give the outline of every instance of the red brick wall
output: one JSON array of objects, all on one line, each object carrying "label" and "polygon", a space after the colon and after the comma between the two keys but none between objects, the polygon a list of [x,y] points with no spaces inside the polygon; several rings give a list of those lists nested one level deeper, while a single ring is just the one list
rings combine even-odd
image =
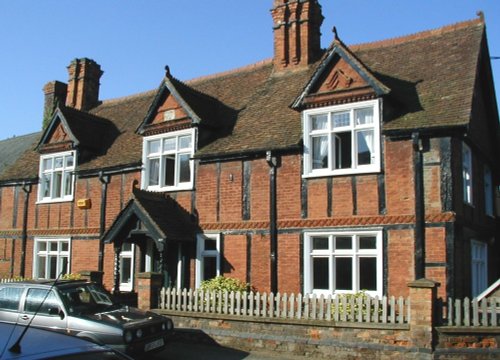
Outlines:
[{"label": "red brick wall", "polygon": [[223,252],[224,256],[222,269],[225,277],[226,276],[239,279],[245,283],[247,280],[247,240],[246,235],[226,235],[224,238],[224,247]]},{"label": "red brick wall", "polygon": [[392,296],[408,296],[408,291],[407,282],[414,280],[414,234],[412,230],[388,230],[388,247],[387,249],[388,259],[386,259],[388,268],[388,286],[387,293]]}]

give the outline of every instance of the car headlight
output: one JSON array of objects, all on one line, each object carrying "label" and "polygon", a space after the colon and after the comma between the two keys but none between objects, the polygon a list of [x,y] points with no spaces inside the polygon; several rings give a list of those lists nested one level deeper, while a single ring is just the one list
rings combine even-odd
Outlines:
[{"label": "car headlight", "polygon": [[143,336],[143,332],[142,329],[138,329],[136,332],[136,336],[137,338],[141,338]]},{"label": "car headlight", "polygon": [[133,339],[133,335],[131,331],[126,331],[124,334],[124,339],[126,343],[130,343]]}]

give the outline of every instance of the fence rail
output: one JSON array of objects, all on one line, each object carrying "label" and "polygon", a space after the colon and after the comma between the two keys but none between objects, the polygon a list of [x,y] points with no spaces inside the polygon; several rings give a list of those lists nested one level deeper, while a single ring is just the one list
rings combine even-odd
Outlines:
[{"label": "fence rail", "polygon": [[362,323],[387,324],[405,324],[409,322],[409,299],[390,297],[374,298],[367,296],[323,296],[295,294],[282,294],[245,292],[209,291],[187,289],[163,288],[160,294],[160,308],[166,310],[201,313],[221,314],[257,318],[277,318],[287,320],[311,320]]},{"label": "fence rail", "polygon": [[499,326],[500,316],[500,297],[494,297],[492,298],[483,298],[480,302],[476,299],[470,300],[468,297],[463,300],[457,299],[454,300],[450,298],[448,300],[445,325],[458,327],[463,326],[467,327],[472,326],[476,327],[480,326],[484,327],[489,326]]}]

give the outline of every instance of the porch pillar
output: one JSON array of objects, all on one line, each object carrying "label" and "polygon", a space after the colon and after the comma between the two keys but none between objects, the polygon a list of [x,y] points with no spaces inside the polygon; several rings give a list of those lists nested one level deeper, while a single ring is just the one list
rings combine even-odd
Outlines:
[{"label": "porch pillar", "polygon": [[114,294],[118,294],[120,291],[120,261],[121,245],[120,247],[114,246],[115,251],[114,270]]},{"label": "porch pillar", "polygon": [[159,304],[159,296],[160,290],[162,286],[162,273],[145,272],[147,273],[140,273],[137,275],[138,285],[138,308],[146,310],[157,308]]}]

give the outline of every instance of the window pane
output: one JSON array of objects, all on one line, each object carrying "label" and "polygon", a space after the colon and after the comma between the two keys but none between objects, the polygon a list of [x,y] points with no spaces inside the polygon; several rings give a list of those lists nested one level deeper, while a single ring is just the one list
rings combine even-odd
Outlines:
[{"label": "window pane", "polygon": [[54,168],[56,169],[63,168],[63,157],[56,157],[54,161]]},{"label": "window pane", "polygon": [[41,252],[45,252],[47,248],[47,243],[45,242],[38,242],[38,251]]},{"label": "window pane", "polygon": [[363,257],[359,259],[359,282],[360,290],[368,290],[368,291],[377,289],[377,263],[376,258],[363,258]]},{"label": "window pane", "polygon": [[164,139],[163,151],[165,152],[170,151],[175,151],[176,149],[176,138],[166,138],[168,139]]},{"label": "window pane", "polygon": [[313,239],[312,237],[313,250],[325,250],[329,249],[329,238],[327,237],[314,237]]},{"label": "window pane", "polygon": [[47,158],[49,159],[44,159],[43,162],[43,170],[48,170],[52,169],[52,158]]},{"label": "window pane", "polygon": [[58,275],[57,272],[57,256],[50,256],[48,257],[49,263],[49,274],[48,278],[51,279],[56,279]]},{"label": "window pane", "polygon": [[351,236],[347,236],[343,237],[341,236],[337,236],[339,237],[335,237],[335,249],[337,250],[352,249],[352,238]]},{"label": "window pane", "polygon": [[72,181],[72,176],[69,172],[65,172],[64,175],[65,180],[64,183],[64,189],[65,187],[64,195],[67,196],[68,196],[72,195],[73,192],[72,187],[73,182]]},{"label": "window pane", "polygon": [[328,125],[328,118],[327,114],[323,114],[319,115],[316,115],[311,117],[311,126],[312,130],[322,130],[327,129]]},{"label": "window pane", "polygon": [[352,155],[351,153],[352,149],[352,145],[351,132],[344,132],[342,133],[335,133],[334,138],[335,160],[334,169],[339,169],[350,168],[352,164]]},{"label": "window pane", "polygon": [[214,239],[205,239],[204,244],[204,250],[217,250],[217,241]]},{"label": "window pane", "polygon": [[66,161],[66,167],[70,168],[74,166],[74,157],[73,155],[69,155],[65,157]]},{"label": "window pane", "polygon": [[62,196],[61,189],[62,191],[61,185],[62,187],[62,172],[54,172],[53,175],[53,182],[52,187],[53,185],[52,192],[52,198],[59,198]]},{"label": "window pane", "polygon": [[132,259],[128,257],[123,257],[122,259],[121,257],[120,274],[120,283],[127,283],[131,282],[131,269]]},{"label": "window pane", "polygon": [[160,147],[161,141],[159,140],[154,140],[156,141],[152,141],[148,142],[148,154],[152,154],[159,153],[160,151]]},{"label": "window pane", "polygon": [[204,257],[203,260],[203,279],[201,280],[208,280],[216,277],[217,275],[216,261],[216,257]]},{"label": "window pane", "polygon": [[313,289],[329,290],[329,258],[313,258]]},{"label": "window pane", "polygon": [[367,165],[372,163],[372,156],[374,145],[374,138],[372,130],[367,130],[365,131],[361,131],[357,132],[357,147],[358,165]]},{"label": "window pane", "polygon": [[39,256],[38,259],[38,266],[37,277],[40,278],[45,279],[46,277],[46,257],[44,256]]},{"label": "window pane", "polygon": [[165,159],[165,175],[164,173],[165,179],[165,186],[174,186],[175,184],[175,155],[173,156],[166,156]]},{"label": "window pane", "polygon": [[312,149],[313,169],[321,169],[328,168],[328,138],[329,137],[325,136],[312,137]]},{"label": "window pane", "polygon": [[335,290],[353,290],[352,281],[353,270],[352,265],[352,258],[343,258],[335,257],[335,281],[336,285]]},{"label": "window pane", "polygon": [[67,274],[68,272],[68,265],[69,265],[68,261],[68,257],[64,256],[63,256],[59,258],[59,269],[55,271],[58,271],[57,276]]},{"label": "window pane", "polygon": [[179,182],[181,183],[190,182],[191,177],[190,160],[190,154],[181,154],[180,156],[179,154],[180,167]]},{"label": "window pane", "polygon": [[132,243],[123,243],[121,248],[122,252],[127,252],[132,251]]},{"label": "window pane", "polygon": [[372,236],[363,236],[359,238],[359,248],[362,249],[376,249],[376,237]]},{"label": "window pane", "polygon": [[356,125],[360,125],[369,124],[373,123],[373,108],[369,108],[359,109],[355,110],[354,114],[356,123]]},{"label": "window pane", "polygon": [[333,127],[335,128],[349,126],[350,124],[350,112],[341,112],[339,113],[334,113],[332,114],[333,120]]},{"label": "window pane", "polygon": [[150,159],[149,162],[149,171],[148,182],[149,186],[155,186],[159,185],[159,167],[160,163],[158,158],[154,159]]},{"label": "window pane", "polygon": [[41,183],[42,189],[42,197],[47,198],[45,197],[50,197],[51,178],[51,175],[49,174],[43,174],[42,179],[42,185]]},{"label": "window pane", "polygon": [[56,252],[57,254],[58,248],[58,243],[56,242],[50,242],[48,243],[49,247],[49,251],[52,252]]},{"label": "window pane", "polygon": [[179,137],[179,149],[190,149],[191,147],[191,136],[189,135],[187,136],[183,136]]}]

